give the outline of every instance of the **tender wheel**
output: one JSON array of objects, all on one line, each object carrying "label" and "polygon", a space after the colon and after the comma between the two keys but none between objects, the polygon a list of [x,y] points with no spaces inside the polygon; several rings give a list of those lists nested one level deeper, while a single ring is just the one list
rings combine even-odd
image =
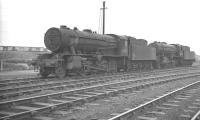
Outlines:
[{"label": "tender wheel", "polygon": [[66,75],[66,70],[62,67],[57,67],[55,71],[56,76],[60,78],[64,78]]}]

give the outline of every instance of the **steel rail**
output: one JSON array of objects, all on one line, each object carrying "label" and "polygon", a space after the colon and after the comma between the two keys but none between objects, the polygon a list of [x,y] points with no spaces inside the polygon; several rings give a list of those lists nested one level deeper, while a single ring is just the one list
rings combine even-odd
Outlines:
[{"label": "steel rail", "polygon": [[193,120],[200,120],[200,110],[190,119]]}]

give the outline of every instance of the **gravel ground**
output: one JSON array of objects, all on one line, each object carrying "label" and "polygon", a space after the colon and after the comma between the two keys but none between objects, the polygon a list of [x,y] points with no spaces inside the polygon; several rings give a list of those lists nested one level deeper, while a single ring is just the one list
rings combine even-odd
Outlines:
[{"label": "gravel ground", "polygon": [[198,78],[192,78],[184,80],[181,80],[163,84],[164,85],[157,85],[136,91],[129,93],[116,96],[95,101],[91,103],[87,103],[84,105],[75,107],[70,110],[65,110],[65,109],[57,111],[56,111],[52,114],[47,115],[50,117],[51,116],[56,117],[56,120],[104,120],[113,117],[117,114],[124,112],[141,104],[151,100],[162,95],[166,93],[187,85],[195,81],[198,81],[200,77],[196,77]]},{"label": "gravel ground", "polygon": [[4,72],[0,72],[0,80],[10,79],[23,78],[37,77],[38,74],[39,73],[33,70],[23,70],[21,71],[14,71]]}]

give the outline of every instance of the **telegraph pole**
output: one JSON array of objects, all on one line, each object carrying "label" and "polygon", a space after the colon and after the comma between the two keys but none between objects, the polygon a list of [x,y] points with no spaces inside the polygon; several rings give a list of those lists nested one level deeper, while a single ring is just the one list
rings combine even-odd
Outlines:
[{"label": "telegraph pole", "polygon": [[102,7],[103,11],[103,34],[105,34],[105,9],[106,9],[105,5],[105,1],[103,1],[103,9]]}]

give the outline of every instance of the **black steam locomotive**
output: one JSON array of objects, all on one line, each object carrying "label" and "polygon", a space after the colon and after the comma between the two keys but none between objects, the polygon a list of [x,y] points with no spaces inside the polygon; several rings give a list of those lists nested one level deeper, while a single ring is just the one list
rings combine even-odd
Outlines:
[{"label": "black steam locomotive", "polygon": [[84,75],[89,74],[105,72],[131,71],[140,71],[150,69],[156,69],[173,67],[180,66],[191,65],[194,61],[194,52],[191,52],[189,47],[176,44],[169,45],[163,42],[155,42],[148,45],[146,40],[142,39],[137,39],[133,37],[129,36],[121,36],[113,34],[109,34],[103,35],[95,33],[88,29],[80,31],[76,28],[75,29],[71,29],[65,26],[61,26],[60,28],[52,28],[48,29],[45,35],[44,39],[45,47],[52,52],[49,54],[44,54],[38,57],[40,69],[41,76],[46,77],[50,74],[54,74],[59,77],[63,77],[67,75],[76,74]]}]

